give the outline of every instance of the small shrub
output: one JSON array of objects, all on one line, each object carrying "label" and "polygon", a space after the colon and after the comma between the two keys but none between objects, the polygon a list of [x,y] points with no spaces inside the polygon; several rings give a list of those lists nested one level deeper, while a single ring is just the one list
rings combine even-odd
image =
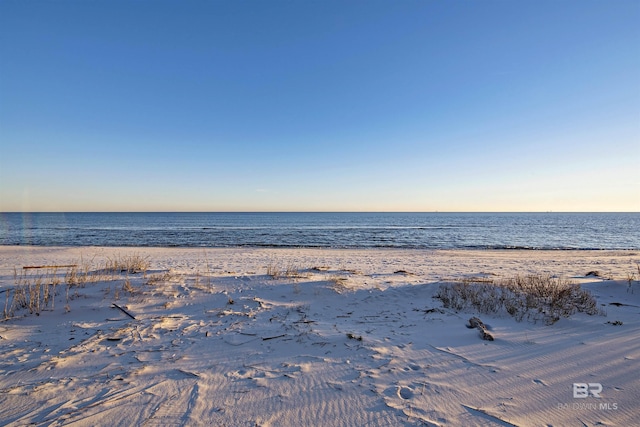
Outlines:
[{"label": "small shrub", "polygon": [[445,307],[460,311],[466,309],[472,309],[485,314],[497,313],[503,311],[521,322],[525,317],[533,321],[542,320],[549,324],[554,323],[562,317],[567,317],[577,312],[583,312],[591,315],[596,314],[604,314],[598,309],[595,298],[587,291],[583,289],[577,284],[548,276],[534,275],[530,276],[520,276],[498,283],[493,284],[468,281],[444,284],[440,288],[434,298],[440,299]]}]

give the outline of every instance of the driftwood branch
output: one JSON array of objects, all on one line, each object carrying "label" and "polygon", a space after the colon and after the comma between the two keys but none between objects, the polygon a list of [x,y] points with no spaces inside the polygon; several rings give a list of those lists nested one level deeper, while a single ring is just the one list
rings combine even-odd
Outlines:
[{"label": "driftwood branch", "polygon": [[284,337],[287,335],[285,334],[280,335],[267,337],[263,337],[262,340],[265,341],[274,339]]},{"label": "driftwood branch", "polygon": [[62,268],[73,268],[77,267],[76,263],[71,265],[49,265],[29,266],[23,266],[23,269],[42,269],[47,268],[45,269]]},{"label": "driftwood branch", "polygon": [[135,317],[124,309],[118,305],[114,303],[113,302],[113,306],[118,309],[131,318],[135,320]]}]

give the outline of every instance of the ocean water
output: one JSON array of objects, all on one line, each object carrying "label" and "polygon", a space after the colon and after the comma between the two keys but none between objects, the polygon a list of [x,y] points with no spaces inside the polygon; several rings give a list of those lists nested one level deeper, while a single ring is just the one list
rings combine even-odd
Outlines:
[{"label": "ocean water", "polygon": [[235,247],[240,246],[263,247],[382,248],[468,249],[640,249],[640,213],[0,213],[0,245],[79,246]]}]

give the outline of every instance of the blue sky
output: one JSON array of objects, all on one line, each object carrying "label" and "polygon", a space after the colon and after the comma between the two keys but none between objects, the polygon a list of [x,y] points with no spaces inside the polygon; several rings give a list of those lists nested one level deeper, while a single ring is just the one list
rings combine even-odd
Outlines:
[{"label": "blue sky", "polygon": [[289,1],[2,1],[0,10],[0,211],[611,211],[640,211],[640,2],[634,1]]}]

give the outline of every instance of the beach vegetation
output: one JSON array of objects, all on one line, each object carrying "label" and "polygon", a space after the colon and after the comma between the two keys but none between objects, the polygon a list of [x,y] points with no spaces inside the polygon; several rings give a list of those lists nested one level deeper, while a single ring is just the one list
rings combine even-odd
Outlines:
[{"label": "beach vegetation", "polygon": [[131,294],[135,293],[134,292],[134,289],[131,283],[131,280],[129,276],[126,276],[123,283],[122,290]]},{"label": "beach vegetation", "polygon": [[347,276],[336,274],[330,276],[328,280],[331,285],[331,287],[335,292],[340,294],[344,292],[347,288],[346,284],[347,284],[348,280]]},{"label": "beach vegetation", "polygon": [[278,263],[272,262],[267,265],[266,270],[266,274],[273,279],[287,278],[290,279],[308,278],[310,274],[308,274],[295,263],[289,263],[284,266]]},{"label": "beach vegetation", "polygon": [[[122,280],[122,287],[116,287],[113,295],[116,300],[120,298],[120,290],[132,295],[135,293],[134,283],[130,275],[143,273],[145,277],[150,265],[148,257],[136,254],[113,257],[97,263],[94,258],[88,259],[81,257],[79,261],[72,264],[58,265],[30,265],[19,268],[14,268],[14,284],[1,291],[5,293],[3,315],[5,320],[13,317],[19,312],[40,315],[42,311],[51,311],[55,309],[56,297],[63,299],[65,304],[64,308],[66,313],[71,310],[70,301],[80,296],[80,290],[88,284]],[[162,275],[159,279],[169,280],[172,276]],[[65,288],[60,296],[61,287]]]},{"label": "beach vegetation", "polygon": [[175,281],[179,278],[178,274],[170,270],[166,270],[168,271],[158,272],[153,274],[149,274],[146,279],[146,285],[156,285],[170,282]]},{"label": "beach vegetation", "polygon": [[640,263],[636,263],[637,271],[637,276],[635,272],[627,273],[626,281],[628,282],[627,292],[634,294],[634,285],[638,284],[640,280]]},{"label": "beach vegetation", "polygon": [[478,281],[471,279],[442,284],[434,298],[441,300],[444,306],[457,311],[472,310],[485,314],[499,314],[503,312],[513,317],[518,321],[525,319],[536,322],[543,321],[547,324],[553,324],[561,318],[569,316],[577,312],[582,312],[590,315],[604,314],[597,306],[597,302],[590,292],[584,289],[580,285],[564,279],[543,275],[516,276],[516,277],[495,282],[486,280]]},{"label": "beach vegetation", "polygon": [[274,263],[269,263],[266,268],[266,274],[272,278],[272,279],[276,279],[281,277],[282,276],[282,272],[279,266]]},{"label": "beach vegetation", "polygon": [[[14,286],[4,290],[5,296],[5,303],[3,313],[5,319],[12,317],[17,310],[26,309],[32,314],[39,315],[42,310],[53,309],[55,305],[56,288],[61,283],[61,279],[57,273],[58,266],[43,266],[41,267],[29,267],[19,270],[14,267]],[[38,271],[35,274],[31,274],[32,271]]]},{"label": "beach vegetation", "polygon": [[107,259],[105,269],[113,272],[120,273],[136,274],[141,273],[145,275],[150,266],[150,261],[148,257],[136,253]]}]

